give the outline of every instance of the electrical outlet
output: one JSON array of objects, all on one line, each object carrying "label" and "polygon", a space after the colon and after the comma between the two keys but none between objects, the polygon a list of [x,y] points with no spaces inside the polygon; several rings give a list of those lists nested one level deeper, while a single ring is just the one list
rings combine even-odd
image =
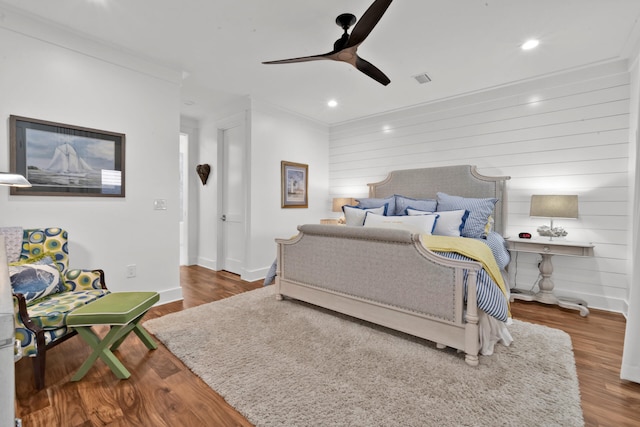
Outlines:
[{"label": "electrical outlet", "polygon": [[130,265],[128,265],[127,268],[126,272],[127,278],[131,278],[136,277],[136,265],[134,264]]}]

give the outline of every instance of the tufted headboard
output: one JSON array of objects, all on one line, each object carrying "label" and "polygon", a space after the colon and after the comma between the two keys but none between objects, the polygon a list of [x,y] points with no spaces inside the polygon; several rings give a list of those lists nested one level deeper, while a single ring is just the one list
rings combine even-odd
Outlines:
[{"label": "tufted headboard", "polygon": [[419,199],[437,199],[437,192],[443,192],[450,195],[474,198],[498,198],[493,214],[495,231],[503,235],[506,229],[507,207],[506,181],[511,178],[507,176],[495,177],[481,175],[474,166],[466,165],[400,170],[393,171],[382,181],[368,184],[369,188],[369,197],[378,198],[385,198],[396,194]]}]

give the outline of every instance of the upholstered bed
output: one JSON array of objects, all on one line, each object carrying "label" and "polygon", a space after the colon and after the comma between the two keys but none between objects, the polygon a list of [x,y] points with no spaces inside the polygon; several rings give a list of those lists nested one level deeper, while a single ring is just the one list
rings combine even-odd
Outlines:
[{"label": "upholstered bed", "polygon": [[[361,201],[363,211],[367,203],[395,200],[400,205],[389,210],[389,203],[384,203],[385,214],[398,207],[405,216],[375,216],[379,211],[365,213],[364,218],[374,215],[377,220],[370,226],[350,226],[307,224],[298,227],[299,234],[290,239],[277,239],[276,296],[296,299],[436,342],[439,348],[450,347],[465,352],[465,361],[472,366],[478,365],[478,353],[491,354],[495,343],[510,344],[511,338],[508,332],[508,287],[504,272],[505,261],[497,262],[493,256],[497,251],[485,244],[489,234],[499,247],[505,229],[506,209],[505,181],[510,177],[492,177],[481,175],[473,165],[392,171],[384,181],[369,184],[369,197]],[[466,223],[470,226],[476,201],[490,200],[493,209],[480,237],[460,226],[460,234],[477,238],[432,236],[409,227],[381,224],[407,220],[413,206],[431,201],[438,201],[443,212],[416,212],[435,215],[434,223],[452,207],[444,206],[451,201],[472,204],[466,211]],[[464,248],[486,247],[490,254],[478,259]],[[456,243],[456,248],[448,248],[449,242]]]}]

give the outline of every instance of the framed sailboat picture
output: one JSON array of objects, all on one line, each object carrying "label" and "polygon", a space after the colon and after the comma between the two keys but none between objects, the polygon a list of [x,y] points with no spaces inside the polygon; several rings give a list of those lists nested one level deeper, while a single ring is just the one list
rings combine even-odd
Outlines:
[{"label": "framed sailboat picture", "polygon": [[21,174],[31,183],[32,187],[11,187],[11,195],[125,197],[125,138],[124,134],[10,115],[10,142],[11,172]]},{"label": "framed sailboat picture", "polygon": [[281,161],[281,208],[308,208],[308,165],[305,164]]}]

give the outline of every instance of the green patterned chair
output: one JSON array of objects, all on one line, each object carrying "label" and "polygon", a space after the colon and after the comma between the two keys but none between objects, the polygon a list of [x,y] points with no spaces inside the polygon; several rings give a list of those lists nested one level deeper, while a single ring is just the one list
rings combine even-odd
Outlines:
[{"label": "green patterned chair", "polygon": [[24,229],[20,261],[9,264],[9,272],[11,277],[16,328],[16,339],[21,342],[23,356],[33,357],[33,363],[35,384],[38,391],[44,387],[46,351],[56,345],[75,335],[75,331],[66,325],[67,314],[73,310],[99,298],[109,293],[106,287],[102,270],[69,269],[68,232],[60,228]]}]

